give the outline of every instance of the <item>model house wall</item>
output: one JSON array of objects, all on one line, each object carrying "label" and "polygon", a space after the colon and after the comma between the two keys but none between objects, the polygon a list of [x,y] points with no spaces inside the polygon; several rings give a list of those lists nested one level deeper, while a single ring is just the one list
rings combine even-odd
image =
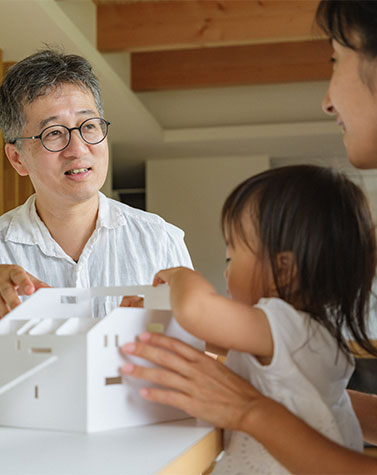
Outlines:
[{"label": "model house wall", "polygon": [[[183,330],[172,316],[171,311],[160,309],[169,306],[167,288],[131,287],[85,289],[41,289],[0,321],[0,359],[3,363],[0,372],[0,425],[6,426],[89,432],[142,425],[187,417],[185,413],[175,409],[150,403],[140,398],[139,389],[149,384],[125,377],[120,374],[120,368],[125,362],[119,351],[121,344],[135,340],[136,336],[145,331],[155,331],[179,338],[201,349],[203,344]],[[127,295],[131,294],[145,295],[147,308],[117,308],[104,318],[99,319],[91,317],[91,305],[94,297],[107,294]]]}]

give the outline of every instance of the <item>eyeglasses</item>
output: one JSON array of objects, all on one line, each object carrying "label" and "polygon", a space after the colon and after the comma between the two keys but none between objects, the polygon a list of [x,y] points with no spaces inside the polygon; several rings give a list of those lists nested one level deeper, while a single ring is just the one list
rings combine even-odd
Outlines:
[{"label": "eyeglasses", "polygon": [[105,119],[95,117],[97,118],[90,118],[82,122],[80,126],[69,128],[63,125],[53,125],[46,128],[37,136],[25,137],[18,137],[9,143],[14,144],[17,140],[40,139],[44,148],[51,152],[58,152],[67,148],[71,140],[71,134],[73,130],[78,130],[83,141],[88,144],[93,145],[100,143],[105,139],[108,133],[108,127],[111,123]]}]

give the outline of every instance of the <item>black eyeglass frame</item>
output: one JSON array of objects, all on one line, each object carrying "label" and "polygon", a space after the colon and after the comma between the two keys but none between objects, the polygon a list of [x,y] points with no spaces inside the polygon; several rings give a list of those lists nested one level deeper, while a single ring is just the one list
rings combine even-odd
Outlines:
[{"label": "black eyeglass frame", "polygon": [[[42,145],[47,151],[52,152],[59,152],[65,150],[69,146],[71,139],[71,134],[73,130],[79,130],[80,136],[84,142],[90,145],[96,145],[102,142],[107,137],[108,133],[108,128],[111,123],[103,118],[99,117],[91,117],[82,122],[80,126],[69,128],[65,126],[60,124],[56,124],[49,126],[42,130],[42,131],[39,135],[28,137],[17,137],[12,141],[8,143],[15,144],[18,140],[39,139]],[[52,150],[47,147],[44,143],[42,137],[46,130],[50,129],[55,127],[62,127],[67,130],[69,135],[67,144],[63,148],[56,150]],[[106,132],[104,136],[100,141],[96,142],[90,142],[83,137],[82,130],[82,126],[87,122],[94,119],[98,119],[103,121],[106,125]]]}]

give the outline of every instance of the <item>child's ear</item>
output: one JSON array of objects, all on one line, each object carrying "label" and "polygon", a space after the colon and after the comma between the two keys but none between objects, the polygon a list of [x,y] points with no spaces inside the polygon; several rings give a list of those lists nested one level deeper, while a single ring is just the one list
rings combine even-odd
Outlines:
[{"label": "child's ear", "polygon": [[297,280],[297,267],[294,255],[291,251],[284,251],[284,252],[278,253],[276,258],[276,262],[278,274],[279,283],[280,287],[291,286],[291,289],[297,287],[294,285]]}]

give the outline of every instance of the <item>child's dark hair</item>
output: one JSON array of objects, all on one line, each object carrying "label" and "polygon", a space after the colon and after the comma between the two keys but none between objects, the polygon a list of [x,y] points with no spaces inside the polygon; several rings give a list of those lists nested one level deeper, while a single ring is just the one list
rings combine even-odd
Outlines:
[{"label": "child's dark hair", "polygon": [[377,351],[369,341],[366,331],[366,323],[369,307],[369,301],[376,265],[376,246],[375,231],[369,206],[363,191],[345,176],[329,168],[307,165],[283,167],[269,170],[252,177],[240,184],[230,195],[223,206],[221,222],[224,235],[231,246],[234,242],[234,235],[255,252],[249,244],[249,228],[247,221],[252,224],[260,241],[262,258],[267,258],[271,265],[278,296],[291,304],[293,296],[290,287],[280,285],[276,257],[283,252],[291,252],[295,260],[300,297],[304,310],[310,313],[313,318],[325,326],[336,339],[340,348],[346,353],[350,351],[344,336],[344,330],[366,351],[377,356]]}]

